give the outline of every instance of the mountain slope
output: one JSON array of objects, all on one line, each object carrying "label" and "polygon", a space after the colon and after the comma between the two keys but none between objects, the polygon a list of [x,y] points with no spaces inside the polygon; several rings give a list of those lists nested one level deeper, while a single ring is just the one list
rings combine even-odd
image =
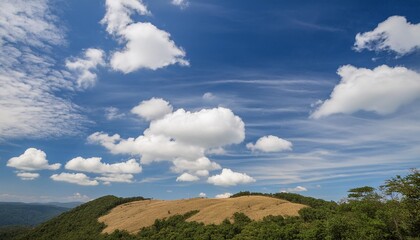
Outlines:
[{"label": "mountain slope", "polygon": [[283,200],[265,196],[242,196],[242,197],[223,199],[212,199],[198,198],[166,201],[158,200],[136,201],[118,206],[110,211],[107,215],[100,217],[99,221],[104,223],[108,226],[103,231],[107,233],[111,233],[117,229],[134,233],[138,232],[141,228],[150,226],[158,219],[162,219],[177,215],[182,215],[192,211],[199,211],[187,219],[187,221],[194,221],[206,224],[220,224],[226,219],[233,220],[233,216],[235,212],[243,213],[253,220],[261,220],[268,215],[279,216],[299,216],[298,211],[306,206],[305,205],[293,203]]}]

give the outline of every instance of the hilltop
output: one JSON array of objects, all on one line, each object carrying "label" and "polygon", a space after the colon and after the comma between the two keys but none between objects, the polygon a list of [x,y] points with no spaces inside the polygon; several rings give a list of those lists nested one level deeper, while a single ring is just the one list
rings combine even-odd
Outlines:
[{"label": "hilltop", "polygon": [[136,233],[142,228],[152,226],[157,219],[162,219],[177,215],[183,215],[192,211],[198,211],[197,213],[186,219],[186,221],[193,222],[193,221],[207,224],[220,224],[226,219],[234,222],[234,212],[242,213],[253,220],[261,220],[265,217],[270,215],[277,216],[299,216],[298,211],[307,206],[302,204],[292,203],[287,201],[266,196],[242,196],[237,198],[217,199],[197,198],[166,201],[162,200],[148,200],[131,202],[116,207],[107,214],[98,219],[107,225],[103,232],[107,233],[111,233],[116,230],[125,230],[131,233]]}]

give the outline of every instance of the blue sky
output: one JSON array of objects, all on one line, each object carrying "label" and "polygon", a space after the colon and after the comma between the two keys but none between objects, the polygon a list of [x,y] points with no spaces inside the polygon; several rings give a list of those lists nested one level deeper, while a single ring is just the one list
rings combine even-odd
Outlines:
[{"label": "blue sky", "polygon": [[185,1],[157,0],[60,1],[34,0],[30,1],[3,1],[0,5],[0,84],[0,201],[84,201],[108,194],[123,196],[141,196],[165,199],[195,197],[202,193],[209,197],[243,190],[263,192],[287,191],[330,200],[340,200],[349,188],[367,185],[377,187],[389,178],[419,167],[420,145],[420,52],[420,4],[416,1],[309,1]]}]

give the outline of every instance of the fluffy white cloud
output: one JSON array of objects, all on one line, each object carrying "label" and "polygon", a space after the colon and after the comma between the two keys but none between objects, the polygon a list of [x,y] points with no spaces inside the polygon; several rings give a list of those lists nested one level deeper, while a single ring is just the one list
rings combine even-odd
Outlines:
[{"label": "fluffy white cloud", "polygon": [[65,168],[69,170],[96,173],[109,173],[118,174],[125,173],[123,174],[139,173],[142,171],[142,167],[140,165],[135,159],[131,159],[125,162],[122,162],[111,164],[101,162],[101,158],[96,157],[88,158],[77,157],[72,159],[66,163]]},{"label": "fluffy white cloud", "polygon": [[362,33],[358,33],[356,36],[356,40],[354,46],[354,48],[358,51],[365,49],[377,51],[390,50],[395,52],[400,55],[403,55],[412,52],[420,47],[420,24],[413,24],[409,23],[405,17],[399,16],[391,16],[386,20],[378,25],[374,30],[368,32]]},{"label": "fluffy white cloud", "polygon": [[184,59],[185,55],[185,51],[181,48],[177,47],[175,43],[170,38],[170,34],[158,28],[152,24],[147,22],[138,22],[134,23],[130,16],[134,13],[145,15],[150,14],[143,2],[135,0],[106,0],[106,14],[101,23],[106,24],[109,33],[117,37],[119,42],[126,44],[123,50],[114,52],[111,58],[111,67],[115,70],[121,71],[124,73],[128,73],[145,68],[154,70],[174,64],[189,65],[188,61]]},{"label": "fluffy white cloud", "polygon": [[39,177],[40,175],[38,173],[24,172],[17,172],[19,173],[15,174],[23,180],[33,180]]},{"label": "fluffy white cloud", "polygon": [[62,63],[57,63],[54,55],[55,49],[65,44],[65,36],[57,17],[51,13],[47,0],[6,0],[0,2],[0,87],[0,138],[16,138],[20,137],[31,138],[42,138],[46,137],[76,134],[80,132],[80,128],[87,120],[78,112],[78,107],[68,99],[57,96],[56,92],[74,91],[74,82],[70,73],[60,67]]},{"label": "fluffy white cloud", "polygon": [[42,152],[44,151],[33,148],[28,148],[23,154],[17,157],[14,157],[8,160],[7,165],[8,167],[12,167],[20,170],[29,171],[44,170],[42,169],[52,170],[56,170],[60,168],[61,164],[57,163],[49,165],[48,160],[47,161],[45,152]]},{"label": "fluffy white cloud", "polygon": [[68,173],[62,172],[64,173],[57,174],[53,174],[50,178],[55,181],[59,181],[71,183],[80,185],[85,186],[95,186],[99,184],[98,181],[94,180],[92,180],[86,175],[82,173]]},{"label": "fluffy white cloud", "polygon": [[149,15],[150,13],[147,8],[145,4],[140,0],[106,0],[106,13],[104,17],[100,22],[107,25],[106,29],[108,33],[112,34],[116,34],[122,31],[125,27],[134,22],[131,18],[131,14],[137,13],[141,15]]},{"label": "fluffy white cloud", "polygon": [[89,48],[84,53],[84,57],[80,58],[66,59],[66,67],[77,75],[77,87],[84,89],[94,86],[96,82],[97,78],[95,71],[97,67],[105,65],[104,54],[103,50],[99,49]]},{"label": "fluffy white cloud", "polygon": [[228,193],[219,194],[215,196],[215,198],[220,199],[228,198],[232,196],[234,194],[230,193],[226,192]]},{"label": "fluffy white cloud", "polygon": [[103,181],[105,185],[106,184],[110,184],[112,182],[126,183],[130,183],[134,181],[133,180],[134,176],[131,174],[118,174],[113,173],[109,174],[103,174],[102,176],[94,178],[97,180]]},{"label": "fluffy white cloud", "polygon": [[308,191],[307,188],[306,188],[302,186],[296,186],[298,187],[290,188],[289,188],[281,190],[281,192],[301,192]]},{"label": "fluffy white cloud", "polygon": [[219,108],[207,109],[203,109],[197,112],[190,112],[183,109],[179,109],[171,114],[166,115],[164,118],[151,122],[150,127],[144,132],[151,134],[168,136],[178,141],[185,143],[201,146],[207,148],[221,147],[222,146],[232,144],[237,144],[243,141],[245,136],[244,123],[238,116],[235,116],[231,110],[223,107],[217,107]]},{"label": "fluffy white cloud", "polygon": [[340,83],[336,85],[328,100],[324,101],[310,116],[315,119],[339,113],[350,114],[361,110],[374,112],[381,115],[391,114],[402,106],[412,102],[420,97],[420,74],[404,67],[391,67],[384,65],[377,67],[372,70],[364,68],[357,68],[350,65],[346,65],[338,68],[338,73],[341,77]]},{"label": "fluffy white cloud", "polygon": [[249,143],[245,146],[249,149],[253,151],[270,152],[279,152],[288,150],[292,150],[292,143],[276,136],[268,135],[270,136],[264,136],[258,139],[256,143],[255,144]]},{"label": "fluffy white cloud", "polygon": [[188,173],[183,173],[183,174],[179,176],[176,180],[178,182],[187,182],[198,181],[199,179],[200,178],[196,176]]},{"label": "fluffy white cloud", "polygon": [[170,39],[170,35],[169,33],[159,29],[151,23],[143,23],[139,22],[130,25],[120,32],[121,36],[127,43],[124,49],[113,54],[111,58],[111,65],[114,70],[122,71],[124,73],[129,73],[144,68],[155,70],[170,65],[177,63],[184,66],[188,66],[189,62],[183,58],[187,55],[184,50],[176,46],[174,42]]},{"label": "fluffy white cloud", "polygon": [[[149,164],[153,162],[164,161],[172,162],[171,170],[176,173],[185,173],[177,180],[192,179],[197,180],[201,177],[207,177],[210,171],[221,169],[220,165],[209,160],[204,154],[214,152],[220,154],[224,154],[223,146],[242,142],[245,135],[245,129],[243,121],[230,110],[225,108],[203,109],[199,111],[193,112],[186,111],[182,108],[172,113],[172,108],[168,102],[161,100],[156,104],[156,98],[142,103],[135,110],[140,116],[149,118],[151,122],[149,127],[144,132],[144,134],[136,138],[131,138],[123,139],[119,134],[111,135],[99,132],[94,133],[88,137],[88,142],[101,145],[108,149],[112,154],[119,154],[136,155],[141,156],[141,164]],[[159,111],[158,115],[153,106],[158,105],[166,111]]]},{"label": "fluffy white cloud", "polygon": [[173,161],[174,166],[170,169],[174,172],[178,173],[186,171],[195,175],[202,176],[208,176],[209,172],[210,171],[214,170],[221,169],[220,165],[214,162],[212,162],[206,157],[202,157],[195,160],[190,160],[182,159],[178,158]]},{"label": "fluffy white cloud", "polygon": [[221,174],[212,176],[208,178],[207,182],[218,186],[234,186],[239,184],[243,184],[255,182],[256,180],[253,178],[244,173],[233,172],[231,169],[228,169],[224,168]]},{"label": "fluffy white cloud", "polygon": [[107,120],[111,120],[120,119],[124,117],[126,115],[123,113],[119,113],[119,109],[115,107],[109,107],[105,108],[105,116]]},{"label": "fluffy white cloud", "polygon": [[206,193],[201,192],[200,194],[199,192],[199,197],[204,198],[207,196]]},{"label": "fluffy white cloud", "polygon": [[173,109],[169,102],[165,101],[164,99],[158,98],[150,98],[152,99],[143,101],[138,105],[131,110],[132,113],[135,114],[148,121],[155,120],[161,118],[167,114],[172,113]]}]

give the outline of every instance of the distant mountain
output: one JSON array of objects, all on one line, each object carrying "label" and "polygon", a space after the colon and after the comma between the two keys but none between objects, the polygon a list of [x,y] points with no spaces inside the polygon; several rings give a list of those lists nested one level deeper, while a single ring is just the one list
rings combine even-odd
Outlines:
[{"label": "distant mountain", "polygon": [[63,207],[54,205],[46,204],[29,203],[7,202],[0,202],[0,227],[15,226],[34,226],[46,221],[70,209],[69,207]]}]

